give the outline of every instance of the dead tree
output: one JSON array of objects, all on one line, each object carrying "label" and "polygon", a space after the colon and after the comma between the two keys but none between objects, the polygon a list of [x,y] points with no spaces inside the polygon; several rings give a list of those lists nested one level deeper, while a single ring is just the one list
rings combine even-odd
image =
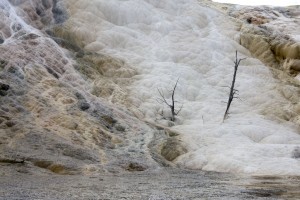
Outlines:
[{"label": "dead tree", "polygon": [[234,98],[239,98],[235,95],[238,93],[238,90],[235,89],[235,84],[237,72],[240,62],[246,58],[240,59],[238,59],[237,52],[236,50],[236,58],[234,62],[235,66],[234,67],[234,71],[232,83],[230,89],[229,97],[228,99],[227,106],[223,119],[223,123],[224,121],[228,116],[230,107],[230,106]]},{"label": "dead tree", "polygon": [[171,121],[175,122],[175,116],[179,114],[183,106],[183,104],[181,107],[177,112],[175,108],[175,103],[178,101],[175,101],[175,93],[176,89],[179,79],[180,78],[178,78],[174,87],[172,91],[172,96],[171,103],[168,103],[168,102],[165,97],[163,92],[162,91],[158,89],[158,91],[161,97],[162,98],[157,100],[161,103],[167,104],[166,105],[170,108],[171,112]]}]

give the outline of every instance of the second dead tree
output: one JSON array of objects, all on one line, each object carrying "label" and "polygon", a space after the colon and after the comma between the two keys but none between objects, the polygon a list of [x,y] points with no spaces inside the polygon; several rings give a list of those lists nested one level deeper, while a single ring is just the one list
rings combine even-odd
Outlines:
[{"label": "second dead tree", "polygon": [[175,116],[178,115],[181,110],[183,106],[182,104],[181,108],[177,111],[176,112],[175,105],[175,93],[176,89],[179,79],[177,79],[176,83],[172,91],[172,102],[170,103],[169,104],[165,97],[162,91],[158,89],[158,91],[161,97],[161,99],[158,99],[163,103],[164,103],[170,108],[171,112],[171,121],[175,122]]}]

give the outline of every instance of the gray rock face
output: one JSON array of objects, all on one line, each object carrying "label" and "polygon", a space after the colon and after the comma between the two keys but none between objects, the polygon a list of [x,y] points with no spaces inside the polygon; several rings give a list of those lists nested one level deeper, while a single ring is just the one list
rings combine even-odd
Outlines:
[{"label": "gray rock face", "polygon": [[[105,98],[93,95],[91,82],[113,74],[113,63],[124,66],[125,62],[109,57],[100,56],[100,61],[93,60],[99,55],[91,55],[80,48],[65,50],[44,32],[49,29],[49,25],[53,26],[64,21],[65,12],[61,1],[49,0],[46,1],[1,1],[0,5],[4,6],[0,11],[3,21],[0,31],[4,38],[11,40],[10,44],[3,43],[0,47],[0,163],[1,167],[0,173],[7,175],[13,173],[11,169],[19,170],[25,173],[33,174],[72,174],[101,173],[105,171],[138,171],[145,170],[150,166],[157,166],[147,150],[144,133],[148,133],[150,139],[152,134],[149,127],[134,117],[125,109],[106,102]],[[16,14],[12,10],[24,13],[20,18],[8,16]],[[75,47],[76,43],[63,37],[62,39]],[[77,50],[83,54],[76,61]],[[1,166],[11,162],[9,169]],[[117,123],[127,128],[114,127]],[[90,70],[87,76],[84,70]],[[133,152],[129,149],[139,149]],[[114,70],[120,70],[119,66]],[[56,37],[55,33],[52,37]]]}]

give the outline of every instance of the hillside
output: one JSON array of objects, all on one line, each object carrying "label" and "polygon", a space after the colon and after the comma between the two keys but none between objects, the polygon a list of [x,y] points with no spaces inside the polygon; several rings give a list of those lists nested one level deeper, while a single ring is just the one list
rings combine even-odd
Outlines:
[{"label": "hillside", "polygon": [[[71,175],[75,177],[124,176],[130,180],[135,173],[149,175],[169,171],[181,177],[195,173],[206,180],[219,183],[222,178],[235,182],[247,180],[240,177],[258,176],[295,177],[300,176],[300,137],[299,133],[300,117],[299,91],[300,79],[300,6],[280,7],[255,7],[213,3],[207,0],[168,0],[164,1],[150,0],[137,1],[101,0],[40,0],[36,1],[16,0],[0,0],[0,123],[0,172],[6,186],[14,176],[35,178],[41,176]],[[223,121],[232,77],[236,50],[239,58],[243,59],[238,69],[236,84],[239,99],[234,99],[230,109],[230,115]],[[177,82],[175,104],[178,115],[172,121],[170,109],[162,99],[162,95],[167,102],[171,102],[171,91]],[[230,200],[239,193],[240,185],[225,194]],[[5,197],[6,191],[1,191],[0,196]],[[236,199],[250,197],[246,194]]]}]

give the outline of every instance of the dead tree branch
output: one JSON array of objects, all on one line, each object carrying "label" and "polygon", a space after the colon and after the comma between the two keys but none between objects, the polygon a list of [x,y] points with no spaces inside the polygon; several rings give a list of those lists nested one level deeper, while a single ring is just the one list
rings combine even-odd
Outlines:
[{"label": "dead tree branch", "polygon": [[240,59],[238,59],[237,52],[236,50],[236,58],[234,62],[235,66],[234,67],[234,71],[232,83],[230,89],[229,97],[228,99],[227,106],[223,119],[223,123],[224,121],[228,116],[230,107],[233,99],[238,98],[240,98],[234,95],[238,95],[238,91],[239,92],[236,88],[235,90],[235,84],[237,72],[240,62],[246,58]]},{"label": "dead tree branch", "polygon": [[172,103],[168,103],[168,102],[165,97],[163,92],[162,91],[158,89],[159,94],[161,97],[162,98],[158,99],[160,102],[165,104],[170,108],[171,112],[171,121],[175,121],[175,116],[179,114],[183,107],[183,104],[177,112],[175,108],[175,103],[177,103],[177,101],[175,101],[175,93],[179,79],[180,78],[178,78],[174,87],[172,91],[171,102]]}]

